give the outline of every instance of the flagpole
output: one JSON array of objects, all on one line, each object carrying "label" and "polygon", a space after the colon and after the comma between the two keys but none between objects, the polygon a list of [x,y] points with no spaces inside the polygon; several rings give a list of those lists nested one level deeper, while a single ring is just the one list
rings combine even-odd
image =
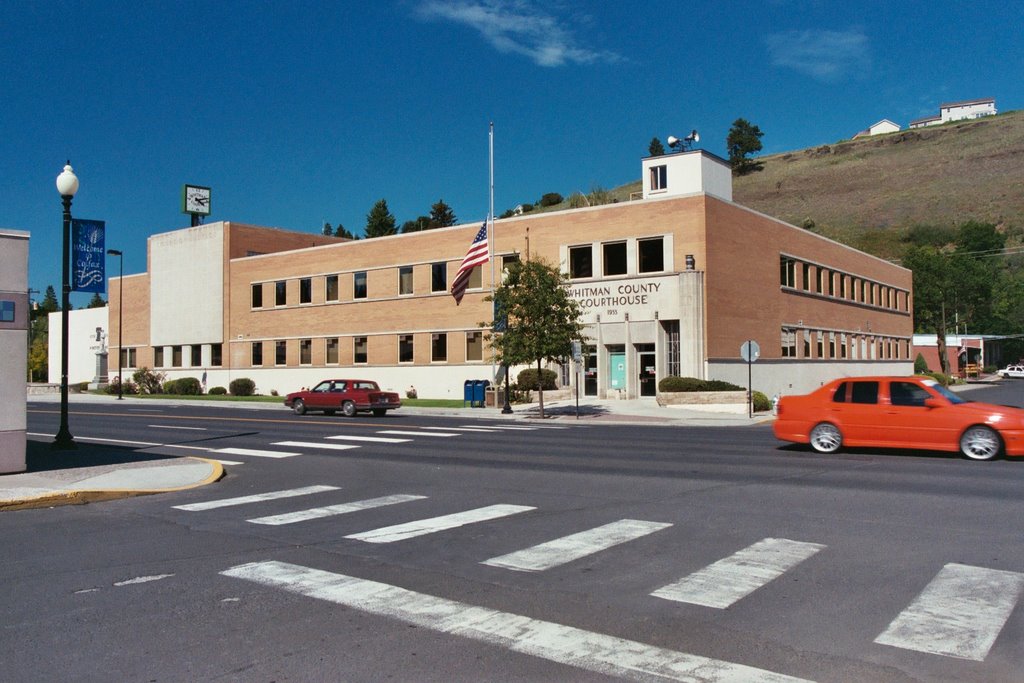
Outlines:
[{"label": "flagpole", "polygon": [[489,192],[488,239],[489,259],[491,263],[491,287],[493,292],[495,288],[495,271],[493,247],[494,243],[494,165],[493,145],[494,133],[494,124],[490,121],[489,132]]}]

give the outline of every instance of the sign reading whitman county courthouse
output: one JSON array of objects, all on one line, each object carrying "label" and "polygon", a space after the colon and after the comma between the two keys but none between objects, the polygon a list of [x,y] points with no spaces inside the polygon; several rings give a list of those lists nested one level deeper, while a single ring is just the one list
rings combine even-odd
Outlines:
[{"label": "sign reading whitman county courthouse", "polygon": [[625,321],[627,313],[630,320],[653,320],[658,316],[675,318],[679,316],[681,273],[662,276],[599,281],[567,285],[568,295],[579,303],[584,324],[596,323],[598,315],[602,322]]}]

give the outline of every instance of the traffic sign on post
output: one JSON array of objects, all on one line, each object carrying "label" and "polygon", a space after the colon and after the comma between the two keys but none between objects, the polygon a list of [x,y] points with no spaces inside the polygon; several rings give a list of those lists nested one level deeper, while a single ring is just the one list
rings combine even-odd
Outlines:
[{"label": "traffic sign on post", "polygon": [[760,349],[758,343],[753,340],[748,340],[742,343],[740,349],[740,354],[744,361],[746,361],[748,366],[748,390],[747,394],[748,402],[748,417],[752,417],[753,413],[752,380],[752,373],[751,369],[752,363],[758,359],[760,354]]}]

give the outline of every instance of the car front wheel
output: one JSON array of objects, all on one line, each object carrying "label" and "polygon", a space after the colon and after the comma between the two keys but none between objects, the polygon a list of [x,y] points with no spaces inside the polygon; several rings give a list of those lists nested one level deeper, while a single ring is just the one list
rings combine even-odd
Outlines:
[{"label": "car front wheel", "polygon": [[990,460],[995,458],[999,455],[1002,446],[1000,438],[996,432],[987,426],[976,425],[967,429],[960,438],[960,450],[965,457],[975,460]]},{"label": "car front wheel", "polygon": [[342,413],[347,417],[352,417],[356,415],[356,408],[355,404],[351,401],[345,401],[341,407]]},{"label": "car front wheel", "polygon": [[293,403],[293,410],[295,414],[300,415],[304,415],[306,412],[306,408],[304,402],[300,399],[296,399]]},{"label": "car front wheel", "polygon": [[831,423],[823,422],[815,426],[811,431],[809,440],[811,445],[814,450],[820,453],[832,453],[838,450],[842,444],[842,437],[841,433],[837,427]]}]

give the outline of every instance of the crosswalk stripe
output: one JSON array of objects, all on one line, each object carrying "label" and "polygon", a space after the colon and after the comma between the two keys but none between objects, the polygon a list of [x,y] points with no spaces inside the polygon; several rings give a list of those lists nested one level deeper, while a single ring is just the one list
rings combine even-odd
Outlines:
[{"label": "crosswalk stripe", "polygon": [[1024,574],[951,563],[943,568],[906,610],[902,612],[874,642],[904,649],[977,661],[984,660],[1024,591]]},{"label": "crosswalk stripe", "polygon": [[272,445],[299,448],[309,448],[333,450],[346,450],[359,448],[359,446],[348,444],[334,444],[318,442],[288,441],[274,442]]},{"label": "crosswalk stripe", "polygon": [[300,455],[300,453],[294,452],[272,451],[251,449],[243,448],[229,447],[215,450],[211,452],[232,455],[244,455],[256,457],[275,458],[286,458]]},{"label": "crosswalk stripe", "polygon": [[243,465],[243,462],[227,460],[218,458],[215,460],[223,465],[238,466]]},{"label": "crosswalk stripe", "polygon": [[412,591],[397,586],[277,561],[267,561],[239,565],[222,571],[222,575],[394,619],[439,633],[462,637],[592,672],[634,680],[663,680],[705,683],[745,682],[750,683],[798,683],[802,680],[767,670],[667,649],[608,635]]},{"label": "crosswalk stripe", "polygon": [[503,431],[534,431],[538,429],[537,427],[527,427],[505,426],[489,426],[486,428],[490,430]]},{"label": "crosswalk stripe", "polygon": [[655,591],[650,595],[673,601],[724,609],[773,580],[826,547],[825,545],[781,539],[767,538],[682,579]]},{"label": "crosswalk stripe", "polygon": [[267,492],[259,494],[230,498],[176,506],[173,508],[188,511],[199,511],[231,506],[235,506],[257,502],[302,496],[322,492],[338,490],[338,486],[324,485],[315,485],[299,488]]},{"label": "crosswalk stripe", "polygon": [[439,437],[450,437],[459,436],[459,433],[449,432],[439,432],[417,431],[387,430],[379,430],[377,434],[386,434],[400,436],[416,436]]},{"label": "crosswalk stripe", "polygon": [[267,525],[282,525],[344,514],[417,500],[426,498],[426,496],[416,495],[397,494],[375,498],[322,507],[313,508],[294,512],[251,519],[246,520],[251,523]]},{"label": "crosswalk stripe", "polygon": [[406,443],[412,440],[409,439],[397,438],[377,437],[350,435],[338,435],[334,436],[328,436],[327,439],[375,443],[382,443],[389,444]]},{"label": "crosswalk stripe", "polygon": [[609,548],[647,535],[671,526],[673,524],[627,519],[623,519],[612,523],[557,539],[518,551],[486,560],[481,564],[520,571],[543,571],[587,556]]},{"label": "crosswalk stripe", "polygon": [[491,520],[533,510],[534,507],[514,505],[498,504],[457,513],[390,526],[346,536],[348,538],[373,543],[390,543],[463,526],[469,524]]}]

